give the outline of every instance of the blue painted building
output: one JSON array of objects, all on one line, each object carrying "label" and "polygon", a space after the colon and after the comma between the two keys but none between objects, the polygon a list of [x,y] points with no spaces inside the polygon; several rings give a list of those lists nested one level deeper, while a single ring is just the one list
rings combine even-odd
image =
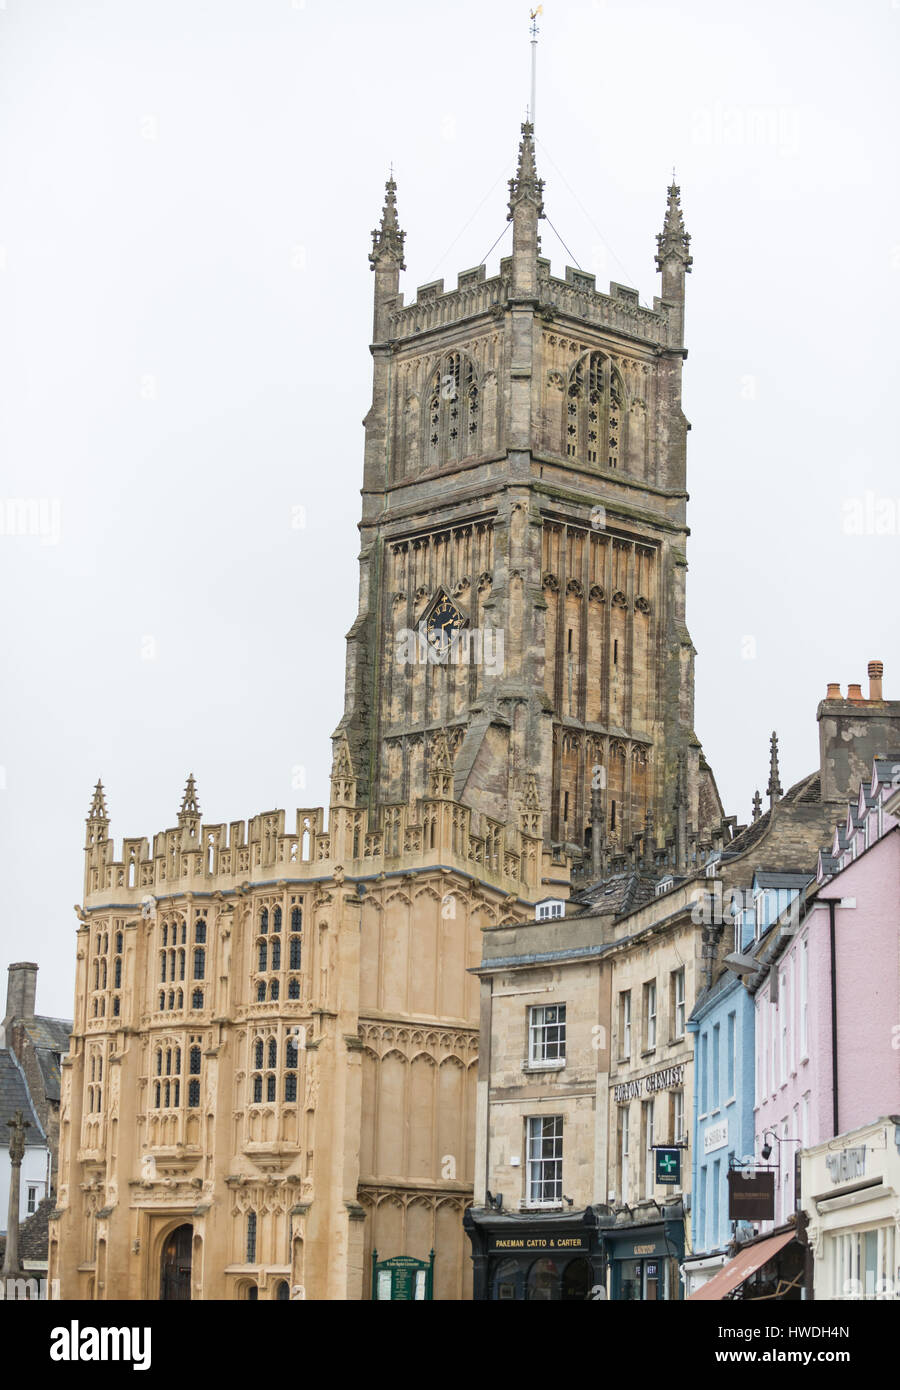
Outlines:
[{"label": "blue painted building", "polygon": [[[691,1250],[681,1266],[687,1298],[726,1262],[729,1242],[753,1234],[748,1223],[729,1221],[728,1174],[731,1163],[754,1159],[755,1049],[755,1002],[738,973],[725,967],[711,986],[699,994],[686,1028],[694,1037],[694,1108],[691,1135],[692,1172]],[[734,907],[733,941],[725,943],[741,956],[749,952],[796,896],[809,878],[805,875],[756,872],[750,889]]]}]

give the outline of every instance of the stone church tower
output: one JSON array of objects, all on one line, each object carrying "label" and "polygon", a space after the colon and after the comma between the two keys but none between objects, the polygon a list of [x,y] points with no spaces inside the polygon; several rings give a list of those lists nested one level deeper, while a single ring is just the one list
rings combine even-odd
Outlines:
[{"label": "stone church tower", "polygon": [[398,291],[404,245],[392,179],[374,242],[374,393],[366,420],[359,613],[348,635],[345,711],[335,734],[329,809],[271,810],[231,824],[205,821],[191,777],[173,827],[113,844],[104,791],[98,782],[86,822],[84,903],[77,908],[75,1007],[71,1051],[63,1063],[58,1204],[50,1225],[50,1273],[67,1299],[355,1299],[371,1297],[373,1258],[433,1260],[436,1298],[468,1298],[472,1271],[461,1219],[474,1191],[479,965],[483,931],[533,920],[541,899],[568,897],[573,875],[593,879],[628,855],[677,867],[722,815],[693,727],[693,650],[685,624],[685,429],[680,400],[684,281],[691,259],[674,186],[657,252],[664,292],[650,310],[622,285],[605,295],[579,270],[554,279],[537,239],[543,192],[527,124],[510,193],[513,251],[490,280],[483,265],[462,273],[453,292],[431,283],[406,307]]},{"label": "stone church tower", "polygon": [[[544,182],[537,175],[532,127],[525,124],[509,201],[513,252],[490,279],[483,265],[460,273],[455,291],[441,281],[420,287],[410,306],[398,291],[404,248],[392,179],[370,257],[375,275],[373,404],[366,418],[359,615],[348,637],[346,708],[336,736],[348,738],[363,803],[370,809],[414,801],[426,792],[437,731],[445,732],[452,755],[454,796],[476,814],[506,825],[521,815],[532,775],[536,778],[546,845],[563,845],[580,877],[599,877],[611,857],[648,856],[676,866],[722,819],[722,806],[693,728],[694,651],[685,621],[687,424],[681,405],[685,279],[692,262],[676,185],[671,187],[657,254],[663,291],[650,310],[639,305],[637,291],[615,284],[600,294],[592,276],[571,268],[558,280],[539,251]],[[455,631],[458,646],[438,661],[440,645]]]}]

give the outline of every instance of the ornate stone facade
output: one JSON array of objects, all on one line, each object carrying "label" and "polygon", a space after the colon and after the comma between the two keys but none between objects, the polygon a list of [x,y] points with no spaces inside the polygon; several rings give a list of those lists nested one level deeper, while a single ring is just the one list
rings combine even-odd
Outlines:
[{"label": "ornate stone facade", "polygon": [[60,1196],[51,1231],[50,1266],[64,1297],[157,1299],[163,1286],[166,1252],[180,1229],[190,1229],[184,1286],[194,1298],[367,1297],[371,1250],[425,1257],[435,1248],[435,1296],[462,1299],[471,1287],[460,1219],[473,1191],[477,984],[468,971],[479,963],[483,929],[528,918],[548,879],[566,874],[543,850],[540,814],[530,811],[499,840],[486,819],[454,802],[448,792],[449,751],[442,735],[427,797],[415,807],[384,807],[373,829],[360,807],[347,744],[338,744],[327,831],[322,810],[300,811],[289,830],[282,810],[229,826],[203,825],[192,778],[176,826],[148,841],[127,839],[117,859],[99,784],[87,823],[85,907],[78,912],[76,1007],[72,1051],[63,1064]]},{"label": "ornate stone facade", "polygon": [[462,273],[455,293],[432,283],[406,308],[398,289],[404,251],[392,179],[370,258],[374,274],[373,402],[366,418],[359,613],[348,634],[345,709],[335,737],[330,811],[269,812],[237,824],[203,824],[192,778],[175,826],[147,839],[125,839],[117,859],[99,783],[88,820],[84,906],[79,911],[74,1047],[64,1067],[59,1204],[51,1229],[51,1274],[70,1297],[368,1297],[370,1253],[435,1258],[435,1296],[467,1297],[471,1277],[460,1217],[472,1199],[478,1006],[476,979],[483,930],[532,919],[539,899],[567,897],[572,871],[593,875],[617,854],[680,860],[722,815],[693,727],[693,648],[684,622],[686,421],[681,408],[683,285],[690,261],[674,189],[659,252],[664,294],[648,310],[622,285],[603,296],[579,270],[554,279],[536,235],[543,207],[530,126],[525,126],[509,198],[514,248],[492,280],[481,267]]}]

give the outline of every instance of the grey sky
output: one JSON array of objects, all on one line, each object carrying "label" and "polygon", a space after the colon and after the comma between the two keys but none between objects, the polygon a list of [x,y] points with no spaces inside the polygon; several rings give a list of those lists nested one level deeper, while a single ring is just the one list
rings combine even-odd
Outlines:
[{"label": "grey sky", "polygon": [[[0,356],[2,497],[44,500],[36,534],[0,534],[4,671],[0,733],[4,960],[38,959],[40,1011],[71,1012],[76,901],[81,901],[84,819],[97,775],[105,780],[115,842],[173,825],[187,772],[196,773],[204,816],[215,822],[326,801],[331,732],[341,715],[345,634],[356,612],[361,420],[369,405],[372,279],[366,257],[392,159],[408,253],[404,292],[478,263],[505,226],[506,195],[528,92],[528,3],[322,3],[318,0],[122,0],[77,4],[8,0],[0,12]],[[697,652],[696,724],[728,810],[747,820],[753,789],[766,787],[769,731],[779,729],[785,788],[817,764],[816,707],[828,680],[864,682],[867,659],[884,660],[886,694],[900,694],[896,590],[900,494],[895,423],[900,236],[897,160],[899,0],[575,3],[548,0],[543,14],[536,133],[547,214],[583,267],[638,288],[645,303],[659,290],[652,257],[674,163],[696,264],[687,286],[690,527],[688,617]],[[893,498],[892,534],[845,535],[848,502]],[[558,275],[570,260],[545,222],[542,245]],[[3,503],[3,530],[33,530]]]}]

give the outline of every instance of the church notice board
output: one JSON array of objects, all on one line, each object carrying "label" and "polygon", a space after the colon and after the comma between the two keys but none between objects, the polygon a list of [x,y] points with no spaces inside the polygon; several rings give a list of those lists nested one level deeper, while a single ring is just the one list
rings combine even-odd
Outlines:
[{"label": "church notice board", "polygon": [[376,1249],[372,1257],[372,1299],[376,1301],[430,1301],[433,1297],[433,1274],[435,1251],[431,1250],[428,1262],[405,1256],[397,1256],[379,1262]]}]

